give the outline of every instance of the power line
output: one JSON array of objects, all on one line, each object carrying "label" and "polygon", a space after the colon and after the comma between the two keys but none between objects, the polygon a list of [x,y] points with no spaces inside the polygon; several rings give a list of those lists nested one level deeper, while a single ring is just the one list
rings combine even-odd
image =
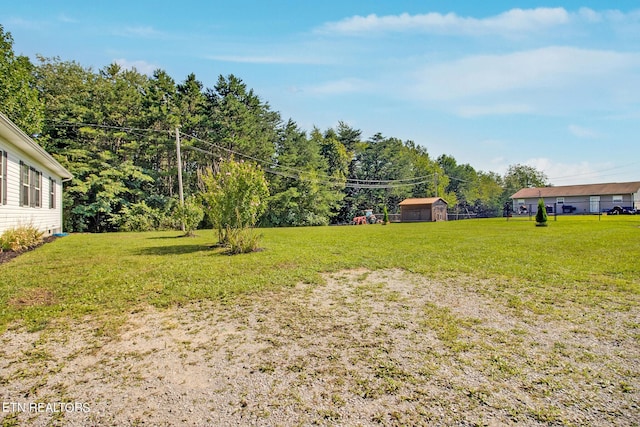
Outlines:
[{"label": "power line", "polygon": [[[317,179],[318,182],[330,185],[343,185],[348,188],[371,189],[386,189],[418,185],[429,182],[433,175],[402,179],[392,180],[369,180],[350,178],[346,178],[344,183],[334,177],[318,174],[325,179]],[[215,144],[197,137],[184,134],[184,136],[206,144],[217,149],[255,161],[259,163],[269,165],[264,171],[294,179],[303,180],[301,176],[310,172],[296,168],[282,165],[274,164],[273,160],[269,161],[253,157],[232,149]],[[274,169],[274,167],[294,171],[295,175],[283,173]],[[200,149],[204,153],[213,154]],[[416,182],[409,182],[409,181],[421,180]]]},{"label": "power line", "polygon": [[163,130],[147,128],[141,128],[121,126],[109,125],[105,125],[93,123],[89,123],[73,122],[61,120],[57,120],[48,120],[51,122],[64,125],[68,127],[88,127],[108,129],[125,131],[126,132],[147,132],[164,133],[170,136],[172,131],[170,130]]},{"label": "power line", "polygon": [[[393,188],[401,186],[401,182],[420,180],[419,182],[408,182],[405,186],[417,185],[429,182],[429,180],[433,178],[434,174],[412,178],[389,180],[365,180],[354,178],[345,178],[346,183],[352,183],[352,186],[346,184],[347,187],[358,188]],[[163,130],[147,128],[140,128],[123,126],[107,125],[92,123],[73,122],[53,119],[47,121],[67,126],[90,127],[123,131],[137,135],[133,132],[140,132],[161,133],[171,137],[171,130]],[[249,159],[258,163],[273,166],[274,160],[269,160],[259,159],[225,147],[220,146],[192,135],[185,134],[181,132],[182,136],[207,144],[216,148],[244,158]],[[638,162],[628,164],[613,168],[596,171],[550,178],[549,181],[560,181],[583,176],[592,176],[607,172],[637,165]],[[466,180],[452,176],[448,176],[449,180],[454,180],[462,182],[470,183],[471,181]],[[275,165],[279,168],[288,169],[300,172],[299,169],[282,165]],[[618,174],[608,174],[602,176],[614,176]],[[204,153],[212,154],[204,150],[200,150]],[[330,180],[334,177],[324,176]]]},{"label": "power line", "polygon": [[[277,170],[273,168],[264,168],[265,172],[301,181],[308,180],[312,180],[324,185],[333,186],[342,186],[347,188],[364,189],[388,189],[413,186],[430,182],[430,179],[418,181],[419,182],[398,182],[401,181],[408,181],[406,180],[386,181],[388,184],[379,184],[369,183],[365,179],[358,183],[352,182],[344,182],[328,176],[329,179],[322,179],[318,178],[314,179],[303,176],[309,173],[308,171],[303,171],[297,170],[295,174]],[[215,153],[207,151],[201,148],[192,146],[185,146],[184,149],[189,150],[193,150],[210,155],[215,155]],[[286,168],[290,170],[295,168]],[[376,182],[383,182],[381,181],[373,181]]]},{"label": "power line", "polygon": [[[281,176],[288,178],[299,180],[308,179],[301,176],[310,173],[307,171],[295,170],[296,174],[286,172],[277,170],[273,168],[268,167],[263,169],[265,172]],[[199,147],[191,146],[186,146],[182,149],[188,150],[192,150],[200,152],[209,155],[214,156],[217,154],[210,151],[205,150]],[[323,180],[317,179],[318,182],[329,185],[343,185],[342,181],[334,180]],[[258,159],[255,159],[249,156],[243,156],[248,157],[253,160],[258,161]],[[236,155],[241,153],[235,152]],[[222,149],[224,147],[218,147]],[[287,169],[293,169],[292,167]]]},{"label": "power line", "polygon": [[[320,178],[315,179],[318,183],[333,186],[343,186],[348,188],[361,189],[389,189],[413,186],[428,183],[434,176],[434,174],[410,178],[391,180],[370,180],[354,178],[345,178],[344,181],[340,180],[328,175],[318,174]],[[229,148],[218,145],[195,136],[179,132],[179,134],[185,137],[208,145],[209,146],[243,158],[251,160],[260,164],[266,165],[264,170],[269,173],[282,176],[293,179],[300,180],[310,179],[303,176],[310,172],[301,169],[278,164],[274,164],[274,160],[266,160],[257,158]],[[131,127],[74,122],[58,120],[51,120],[53,122],[67,126],[90,127],[122,131],[127,133],[142,132],[165,133],[170,137],[170,130],[148,129]],[[184,149],[189,150],[194,150],[209,155],[214,155],[214,153],[194,146],[185,146]],[[295,173],[287,173],[275,169],[280,168],[293,171]]]},{"label": "power line", "polygon": [[634,162],[625,165],[604,169],[596,171],[581,173],[580,174],[568,175],[559,177],[549,178],[550,181],[555,181],[560,180],[560,181],[577,177],[586,176],[586,177],[599,175],[604,176],[614,176],[620,173],[616,173],[601,175],[603,172],[618,171],[624,168],[627,168],[635,166],[639,164],[638,162]]}]

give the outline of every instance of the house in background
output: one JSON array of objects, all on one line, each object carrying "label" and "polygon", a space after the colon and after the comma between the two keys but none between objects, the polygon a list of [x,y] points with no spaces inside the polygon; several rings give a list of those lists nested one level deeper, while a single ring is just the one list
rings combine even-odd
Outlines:
[{"label": "house in background", "polygon": [[447,221],[447,202],[443,199],[439,197],[433,197],[431,198],[412,198],[406,199],[399,204],[401,212],[400,214],[401,222],[415,222],[438,221]]},{"label": "house in background", "polygon": [[575,213],[579,214],[590,213],[598,213],[610,210],[615,206],[628,207],[635,209],[640,209],[640,180],[635,182],[613,183],[593,184],[535,188],[523,188],[511,196],[514,213],[535,213],[539,198],[544,198],[548,213]]},{"label": "house in background", "polygon": [[22,225],[32,225],[36,227],[46,235],[62,232],[62,182],[71,179],[72,175],[41,147],[4,115],[0,112],[0,234],[6,230]]}]

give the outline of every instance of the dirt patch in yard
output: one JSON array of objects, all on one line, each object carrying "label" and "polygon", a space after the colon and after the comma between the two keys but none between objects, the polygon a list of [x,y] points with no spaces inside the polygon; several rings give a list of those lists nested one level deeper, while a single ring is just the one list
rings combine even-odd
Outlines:
[{"label": "dirt patch in yard", "polygon": [[20,295],[13,298],[8,301],[8,305],[17,308],[24,308],[33,306],[50,305],[54,304],[56,300],[55,296],[52,291],[42,288],[31,288],[23,291]]},{"label": "dirt patch in yard", "polygon": [[[18,327],[0,336],[0,391],[4,409],[0,415],[6,425],[268,425],[621,425],[640,424],[640,314],[636,300],[630,308],[616,312],[595,306],[591,312],[563,301],[562,315],[529,312],[501,294],[499,283],[468,276],[430,278],[397,270],[378,271],[354,270],[328,275],[324,285],[308,285],[245,296],[228,305],[206,302],[164,310],[151,309],[131,314],[116,335],[104,334],[104,326],[92,320],[29,334]],[[60,405],[37,408],[36,403]]]}]

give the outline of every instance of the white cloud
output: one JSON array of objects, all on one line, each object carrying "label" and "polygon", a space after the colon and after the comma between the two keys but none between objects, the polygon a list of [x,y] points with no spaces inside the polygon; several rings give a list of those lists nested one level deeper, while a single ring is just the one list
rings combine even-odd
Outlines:
[{"label": "white cloud", "polygon": [[370,88],[370,84],[360,79],[346,78],[345,79],[330,81],[314,86],[309,86],[303,92],[319,95],[337,95],[349,93],[363,92]]},{"label": "white cloud", "polygon": [[143,74],[148,75],[152,75],[154,71],[160,68],[159,66],[147,62],[142,60],[135,61],[131,61],[121,58],[112,61],[121,66],[121,67],[125,69],[134,69]]},{"label": "white cloud", "polygon": [[602,21],[603,19],[602,13],[597,12],[589,8],[584,7],[579,9],[578,14],[579,18],[589,23],[597,23]]},{"label": "white cloud", "polygon": [[498,15],[482,19],[467,17],[461,17],[454,13],[443,14],[437,13],[432,13],[412,15],[405,13],[398,15],[377,16],[375,13],[367,16],[355,16],[336,22],[325,23],[318,32],[327,33],[354,34],[385,32],[400,32],[417,31],[442,34],[493,34],[543,30],[549,27],[565,24],[569,21],[569,13],[563,8],[537,8],[535,9],[513,9]]},{"label": "white cloud", "polygon": [[318,57],[290,56],[266,55],[255,55],[257,56],[249,55],[210,55],[205,58],[217,61],[242,63],[265,64],[321,64],[324,62]]},{"label": "white cloud", "polygon": [[545,173],[552,184],[557,186],[568,185],[573,185],[619,181],[625,181],[624,177],[620,178],[625,172],[621,170],[612,162],[593,163],[586,161],[576,163],[560,162],[547,158],[533,158],[524,162],[525,165],[531,166]]},{"label": "white cloud", "polygon": [[[490,160],[490,163],[494,165],[503,165],[505,162],[505,158],[502,156],[498,156],[500,157],[496,157]],[[505,166],[504,171],[505,173],[507,168]]]},{"label": "white cloud", "polygon": [[508,36],[514,35],[519,36],[523,33],[540,32],[556,27],[568,25],[574,23],[597,24],[603,22],[609,22],[614,24],[639,22],[640,18],[640,10],[624,13],[618,10],[595,11],[589,8],[584,7],[575,12],[570,12],[561,7],[551,8],[540,7],[532,9],[525,9],[515,8],[494,16],[482,18],[460,16],[454,13],[441,14],[436,12],[412,15],[407,13],[381,16],[374,14],[363,16],[356,15],[339,21],[326,23],[315,31],[324,34],[338,34],[355,35],[374,34],[392,32],[419,32],[435,34],[480,35],[494,34]]},{"label": "white cloud", "polygon": [[577,125],[572,124],[568,126],[569,132],[573,135],[579,138],[592,139],[600,137],[599,133],[591,129]]},{"label": "white cloud", "polygon": [[459,116],[468,118],[491,115],[503,115],[532,113],[535,109],[531,106],[526,104],[483,104],[481,105],[465,105],[458,108],[457,113]]},{"label": "white cloud", "polygon": [[534,50],[517,52],[503,55],[480,55],[468,57],[455,61],[426,66],[415,74],[415,87],[411,87],[411,93],[416,94],[425,99],[438,100],[456,100],[491,94],[502,94],[515,91],[527,91],[566,92],[567,88],[578,87],[583,91],[605,90],[620,83],[618,74],[637,74],[640,70],[640,53],[624,53],[609,51],[580,49],[571,47],[547,47]]},{"label": "white cloud", "polygon": [[563,8],[538,8],[534,9],[513,9],[491,18],[482,20],[478,20],[479,26],[479,32],[487,32],[491,33],[495,32],[528,31],[535,31],[545,29],[549,27],[565,24],[569,21],[569,13]]},{"label": "white cloud", "polygon": [[157,30],[150,26],[137,26],[135,27],[128,27],[119,29],[114,31],[115,35],[126,37],[152,39],[165,38],[165,34]]},{"label": "white cloud", "polygon": [[58,15],[58,20],[64,23],[78,23],[79,21],[63,13]]},{"label": "white cloud", "polygon": [[9,18],[5,24],[5,30],[12,27],[25,29],[28,30],[41,30],[44,24],[43,22],[34,21],[30,20],[26,20],[22,18],[17,18]]}]

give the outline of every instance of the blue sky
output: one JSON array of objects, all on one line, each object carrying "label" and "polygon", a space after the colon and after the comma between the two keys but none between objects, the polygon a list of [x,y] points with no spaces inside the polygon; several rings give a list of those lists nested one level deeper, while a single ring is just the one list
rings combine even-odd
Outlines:
[{"label": "blue sky", "polygon": [[510,164],[528,164],[545,172],[553,185],[640,180],[640,3],[636,1],[493,1],[325,0],[321,2],[286,0],[188,1],[27,1],[5,3],[0,11],[0,22],[14,37],[14,50],[35,60],[35,54],[75,61],[97,70],[113,62],[150,74],[156,68],[164,69],[179,83],[192,71],[206,87],[213,87],[219,75],[236,74],[286,120],[291,117],[303,129],[334,127],[341,120],[362,131],[365,139],[378,132],[422,144],[433,158],[445,153],[480,170],[504,173]]}]

